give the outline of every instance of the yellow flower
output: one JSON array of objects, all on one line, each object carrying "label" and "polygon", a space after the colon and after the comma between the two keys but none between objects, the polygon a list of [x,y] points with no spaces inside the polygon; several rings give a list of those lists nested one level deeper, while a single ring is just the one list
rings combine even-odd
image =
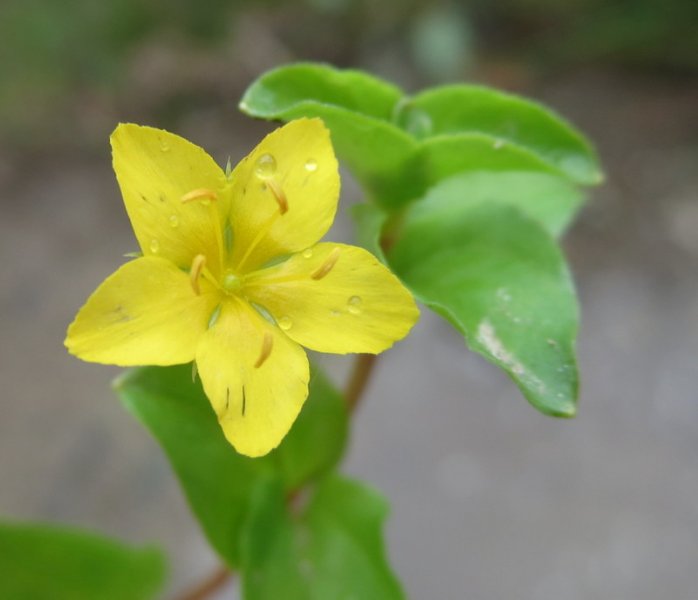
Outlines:
[{"label": "yellow flower", "polygon": [[71,353],[87,361],[125,366],[181,364],[195,360],[202,384],[228,440],[241,454],[261,457],[279,444],[296,418],[308,394],[309,366],[304,348],[331,353],[379,353],[407,334],[419,315],[410,293],[373,255],[358,247],[334,243],[318,243],[334,220],[339,192],[339,174],[328,132],[320,119],[296,120],[271,133],[227,176],[202,149],[169,132],[131,124],[119,125],[111,137],[114,167],[127,211],[143,255],[123,265],[97,288],[70,325],[65,343]]}]

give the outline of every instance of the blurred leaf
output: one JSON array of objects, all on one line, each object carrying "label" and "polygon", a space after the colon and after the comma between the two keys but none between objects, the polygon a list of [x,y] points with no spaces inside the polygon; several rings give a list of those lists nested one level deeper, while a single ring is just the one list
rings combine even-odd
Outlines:
[{"label": "blurred leaf", "polygon": [[509,204],[516,207],[538,222],[554,237],[560,237],[584,201],[584,194],[566,179],[546,173],[510,170],[502,172],[494,171],[474,171],[460,174],[444,180],[439,186],[438,196],[428,204],[435,218],[436,213],[444,213],[441,218],[448,219],[457,208],[453,205],[458,204],[462,210],[477,202],[496,202]]},{"label": "blurred leaf", "polygon": [[563,258],[555,243],[540,225],[509,204],[475,194],[469,199],[468,190],[472,189],[467,178],[448,181],[434,188],[408,211],[400,238],[389,255],[390,265],[419,299],[452,322],[464,335],[469,346],[505,370],[518,385],[528,400],[542,412],[556,416],[572,417],[576,411],[577,377],[574,344],[577,329],[578,311],[573,286]]},{"label": "blurred leaf", "polygon": [[116,541],[93,534],[52,525],[13,523],[0,523],[0,597],[9,600],[144,600],[153,598],[160,589],[165,575],[165,560],[160,551],[153,548],[136,549]]},{"label": "blurred leaf", "polygon": [[332,467],[341,456],[346,436],[346,412],[341,396],[320,373],[314,370],[311,377],[310,394],[298,419],[278,449],[263,458],[253,459],[238,454],[226,440],[199,382],[193,382],[190,364],[171,367],[147,367],[131,370],[115,382],[115,388],[125,405],[151,432],[160,442],[180,481],[191,507],[213,547],[232,568],[239,564],[238,536],[248,506],[251,494],[260,479],[274,473],[283,478],[286,488],[290,489]]},{"label": "blurred leaf", "polygon": [[386,212],[374,205],[365,203],[361,203],[352,207],[351,214],[356,225],[357,243],[366,249],[384,263],[387,264],[381,244],[381,236],[383,227],[387,221],[388,215]]},{"label": "blurred leaf", "polygon": [[388,509],[386,502],[375,492],[357,483],[334,476],[319,484],[308,504],[298,516],[289,514],[282,487],[272,481],[259,489],[254,506],[246,523],[241,545],[243,562],[242,573],[243,594],[246,600],[304,600],[346,598],[391,600],[405,597],[387,563],[381,531]]},{"label": "blurred leaf", "polygon": [[452,85],[425,91],[411,98],[411,104],[427,113],[431,117],[433,134],[452,134],[466,132],[480,132],[529,150],[570,177],[576,183],[590,185],[599,183],[603,178],[595,152],[583,136],[568,123],[549,109],[535,102],[480,86],[464,85]]}]

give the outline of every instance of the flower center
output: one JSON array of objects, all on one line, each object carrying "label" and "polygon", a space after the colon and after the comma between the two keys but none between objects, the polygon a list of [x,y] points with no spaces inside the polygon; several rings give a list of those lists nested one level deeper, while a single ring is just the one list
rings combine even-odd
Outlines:
[{"label": "flower center", "polygon": [[225,291],[231,293],[237,292],[241,288],[242,284],[242,278],[231,272],[227,272],[224,276],[222,280],[222,284]]}]

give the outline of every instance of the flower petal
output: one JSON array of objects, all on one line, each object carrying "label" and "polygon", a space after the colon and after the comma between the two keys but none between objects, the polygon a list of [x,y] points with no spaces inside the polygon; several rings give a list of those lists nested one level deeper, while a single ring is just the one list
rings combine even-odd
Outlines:
[{"label": "flower petal", "polygon": [[330,243],[322,243],[292,257],[280,264],[248,276],[245,291],[249,298],[269,311],[293,340],[313,350],[332,353],[379,353],[406,335],[418,318],[419,312],[410,293],[395,276],[370,253],[359,247]]},{"label": "flower petal", "polygon": [[196,362],[204,389],[217,415],[226,437],[239,453],[254,457],[266,454],[278,445],[291,427],[308,395],[309,367],[307,356],[301,347],[284,335],[281,330],[268,322],[242,300],[225,304],[216,322],[204,335],[197,349]]},{"label": "flower petal", "polygon": [[181,198],[196,191],[201,193],[207,190],[223,196],[226,179],[224,173],[203,149],[174,134],[158,129],[130,124],[120,124],[111,136],[113,165],[136,237],[144,255],[156,255],[171,259],[178,267],[189,268],[195,255],[202,253],[206,256],[209,267],[214,273],[218,272],[220,262],[221,226],[218,214],[219,208],[206,199],[184,203]]},{"label": "flower petal", "polygon": [[157,257],[141,257],[125,264],[103,282],[82,307],[68,330],[65,345],[71,353],[86,361],[124,366],[145,365],[169,365],[193,361],[197,341],[206,330],[209,319],[219,300],[219,294],[209,286],[202,286],[201,295],[194,295],[188,276],[167,260]]},{"label": "flower petal", "polygon": [[297,251],[316,243],[327,231],[332,223],[336,212],[340,183],[337,163],[330,140],[329,132],[320,119],[300,119],[291,122],[268,135],[233,171],[230,217],[234,238],[232,265],[238,271],[249,271],[270,259]]}]

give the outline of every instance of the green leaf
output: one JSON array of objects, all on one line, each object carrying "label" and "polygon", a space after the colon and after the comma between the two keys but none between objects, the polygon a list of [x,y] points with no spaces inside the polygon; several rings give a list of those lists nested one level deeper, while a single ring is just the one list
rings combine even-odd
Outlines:
[{"label": "green leaf", "polygon": [[311,377],[310,394],[298,419],[278,449],[263,458],[253,459],[238,454],[225,438],[199,381],[193,381],[190,364],[171,367],[147,367],[131,370],[115,382],[115,388],[125,405],[151,432],[161,444],[181,483],[190,505],[212,546],[232,568],[239,564],[238,536],[253,490],[260,479],[274,472],[282,477],[286,487],[290,489],[332,467],[341,455],[346,437],[346,411],[341,397],[315,368]]},{"label": "green leaf", "polygon": [[428,188],[444,179],[459,173],[486,170],[503,172],[510,170],[522,171],[526,170],[551,174],[559,174],[556,169],[525,148],[502,142],[488,135],[473,133],[464,133],[430,138],[421,143],[418,163],[423,175],[423,184],[420,195]]},{"label": "green leaf", "polygon": [[603,178],[596,154],[584,137],[566,121],[549,109],[535,102],[480,86],[468,85],[451,85],[425,91],[413,97],[410,102],[410,106],[425,112],[431,120],[431,134],[435,135],[468,132],[480,132],[534,152],[544,161],[554,166],[579,184],[591,185],[600,183]]},{"label": "green leaf", "polygon": [[348,418],[347,407],[343,397],[317,367],[313,367],[311,371],[310,391],[309,396],[299,416],[291,430],[277,450],[269,456],[276,461],[287,490],[297,490],[302,484],[327,472],[338,463],[344,452],[348,430]]},{"label": "green leaf", "polygon": [[165,575],[165,560],[160,551],[153,548],[133,548],[121,543],[98,535],[52,525],[16,523],[0,523],[0,597],[9,600],[35,600],[40,599],[63,600],[144,600],[153,598],[160,589]]},{"label": "green leaf", "polygon": [[497,202],[515,206],[538,222],[554,237],[560,236],[564,231],[584,201],[584,194],[566,179],[558,176],[540,172],[511,170],[502,172],[492,171],[475,171],[463,173],[444,180],[439,186],[439,191],[430,196],[428,203],[429,210],[433,213],[439,213],[442,219],[449,219],[458,204],[461,210],[474,203]]},{"label": "green leaf", "polygon": [[244,598],[248,600],[321,600],[333,598],[352,598],[384,600],[400,599],[404,597],[399,584],[387,564],[381,531],[388,509],[386,502],[375,492],[357,483],[334,476],[319,485],[306,507],[298,514],[289,514],[282,488],[278,483],[270,482],[260,488],[244,532],[241,545],[243,558],[242,579]]},{"label": "green leaf", "polygon": [[383,120],[390,120],[396,103],[402,98],[403,94],[399,88],[364,72],[356,70],[339,70],[328,65],[308,63],[296,63],[271,70],[265,73],[248,88],[239,104],[241,110],[251,115],[269,119],[285,118],[289,114],[304,106],[321,105],[339,107],[353,112]]},{"label": "green leaf", "polygon": [[436,186],[407,212],[401,236],[388,257],[394,270],[419,299],[452,322],[464,335],[469,346],[505,370],[535,407],[550,415],[568,417],[575,415],[578,382],[574,346],[578,320],[578,312],[573,285],[563,258],[556,244],[541,226],[514,206],[488,198],[468,197],[469,185],[461,188],[457,179]]},{"label": "green leaf", "polygon": [[264,74],[247,89],[239,105],[241,110],[250,116],[288,121],[300,117],[321,117],[330,130],[336,152],[348,165],[356,177],[378,201],[387,204],[397,204],[414,190],[412,163],[415,159],[416,141],[407,133],[389,122],[394,108],[403,94],[398,88],[358,71],[344,71],[322,65],[298,64],[278,68]]}]

